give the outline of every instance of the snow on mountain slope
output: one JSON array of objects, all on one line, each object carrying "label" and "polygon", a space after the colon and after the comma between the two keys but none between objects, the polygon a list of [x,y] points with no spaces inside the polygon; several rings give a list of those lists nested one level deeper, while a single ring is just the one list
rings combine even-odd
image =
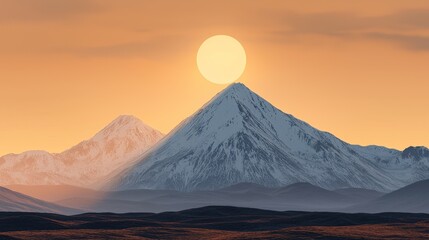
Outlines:
[{"label": "snow on mountain slope", "polygon": [[68,184],[73,185],[87,186],[103,179],[107,175],[116,170],[128,162],[135,160],[164,136],[160,133],[146,125],[140,120],[132,116],[120,116],[98,133],[92,138],[82,142],[68,150],[61,153],[53,154],[42,151],[31,151],[20,154],[10,154],[0,158],[0,185],[11,185],[15,184],[34,185]]},{"label": "snow on mountain slope", "polygon": [[156,189],[171,189],[183,191],[206,190],[218,189],[242,182],[254,183],[269,187],[279,187],[298,182],[307,182],[327,189],[350,188],[364,188],[385,191],[389,191],[405,185],[409,182],[395,175],[387,168],[381,168],[379,162],[397,156],[401,152],[380,147],[363,147],[347,144],[329,133],[320,131],[291,115],[282,112],[241,84],[233,84],[216,96],[193,115],[184,121],[139,160],[117,175],[109,182],[108,187],[119,189],[135,189],[139,188]]},{"label": "snow on mountain slope", "polygon": [[42,201],[19,193],[10,190],[6,188],[0,187],[0,211],[5,212],[3,211],[12,212],[45,212],[50,213],[71,214],[75,214],[80,211],[69,208],[64,207],[54,204]]},{"label": "snow on mountain slope", "polygon": [[392,175],[393,175],[402,181],[406,183],[406,185],[422,180],[429,179],[429,149],[425,147],[420,146],[418,147],[407,147],[404,151],[400,152],[399,151],[390,158],[382,158],[375,159],[377,166]]}]

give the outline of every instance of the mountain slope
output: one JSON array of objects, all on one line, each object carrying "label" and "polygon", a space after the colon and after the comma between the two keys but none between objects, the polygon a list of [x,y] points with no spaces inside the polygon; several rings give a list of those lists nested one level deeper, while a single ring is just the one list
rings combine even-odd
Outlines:
[{"label": "mountain slope", "polygon": [[360,188],[341,188],[343,189],[339,189],[335,190],[335,192],[341,194],[350,198],[354,200],[356,204],[359,203],[368,202],[372,200],[376,199],[386,194],[384,193],[373,190],[366,189]]},{"label": "mountain slope", "polygon": [[268,187],[279,187],[298,182],[307,182],[327,189],[350,188],[362,188],[386,191],[396,189],[409,183],[407,179],[400,178],[387,168],[380,167],[380,162],[397,157],[402,152],[380,147],[363,147],[347,144],[331,134],[317,130],[306,123],[277,109],[242,84],[232,84],[177,127],[156,146],[149,151],[137,162],[133,164],[113,178],[108,187],[119,189],[134,189],[138,188],[157,189],[171,189],[183,191],[208,190],[217,189],[243,182],[255,183]]},{"label": "mountain slope", "polygon": [[423,146],[413,147],[412,146],[407,148],[403,152],[398,152],[393,156],[389,158],[381,157],[374,159],[377,164],[377,166],[392,175],[393,175],[402,181],[406,183],[400,187],[422,180],[429,179],[429,149]]},{"label": "mountain slope", "polygon": [[56,185],[63,184],[85,186],[95,183],[126,163],[134,160],[162,138],[162,134],[146,125],[140,120],[131,116],[120,116],[98,133],[92,138],[82,142],[68,150],[61,153],[52,154],[44,151],[31,151],[20,154],[10,154],[0,158],[0,185],[11,185],[15,184],[34,185]]},{"label": "mountain slope", "polygon": [[19,193],[10,190],[2,187],[0,187],[0,211],[2,212],[6,211],[7,212],[45,212],[49,213],[74,214],[78,213],[78,210],[73,209],[64,207],[54,204],[42,201]]},{"label": "mountain slope", "polygon": [[429,213],[429,180],[424,180],[412,184],[383,196],[367,203],[363,204],[350,208],[351,211],[356,212],[402,212],[425,213]]}]

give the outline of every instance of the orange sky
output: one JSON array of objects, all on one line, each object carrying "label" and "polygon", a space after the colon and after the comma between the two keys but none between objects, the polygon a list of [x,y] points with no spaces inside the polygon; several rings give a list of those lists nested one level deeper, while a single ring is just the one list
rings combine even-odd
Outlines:
[{"label": "orange sky", "polygon": [[248,64],[245,73],[239,80],[283,111],[288,112],[322,130],[328,131],[348,142],[362,145],[375,144],[401,149],[411,145],[429,145],[429,1],[358,0],[354,1],[219,0],[215,1],[185,0],[180,1],[106,0],[0,0],[0,81],[1,85],[0,104],[0,155],[34,149],[42,149],[56,152],[61,151],[91,136],[120,114],[132,114],[165,133],[196,110],[225,86],[213,84],[203,79],[196,68],[196,54],[199,46],[207,37],[218,34],[231,35],[240,41],[246,50]]}]

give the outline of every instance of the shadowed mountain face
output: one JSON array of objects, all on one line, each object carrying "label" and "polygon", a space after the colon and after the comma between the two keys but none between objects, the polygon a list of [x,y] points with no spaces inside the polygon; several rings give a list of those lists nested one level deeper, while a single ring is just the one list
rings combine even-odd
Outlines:
[{"label": "shadowed mountain face", "polygon": [[376,214],[353,214],[318,212],[280,212],[246,208],[212,206],[203,208],[192,209],[178,212],[122,214],[101,213],[97,214],[92,213],[73,216],[66,216],[51,214],[29,213],[0,213],[0,239],[6,239],[374,239],[429,239],[429,216],[424,214],[396,214],[392,213]]},{"label": "shadowed mountain face", "polygon": [[10,154],[0,158],[0,185],[24,184],[39,185],[54,184],[52,185],[65,184],[87,186],[99,181],[104,181],[107,175],[118,169],[127,162],[134,160],[163,137],[161,133],[149,127],[135,117],[129,116],[120,116],[92,138],[82,142],[68,150],[58,154],[53,154],[42,151],[31,151],[20,154]]},{"label": "shadowed mountain face", "polygon": [[412,159],[416,161],[419,161],[426,158],[429,158],[429,149],[425,147],[419,146],[421,147],[409,147],[404,150],[402,154],[402,158],[408,159]]},{"label": "shadowed mountain face", "polygon": [[351,211],[358,212],[404,212],[425,213],[429,213],[429,180],[424,180],[412,184],[383,196],[367,203],[356,206],[350,208]]},{"label": "shadowed mountain face", "polygon": [[45,212],[67,214],[77,213],[80,211],[60,206],[55,204],[42,201],[5,188],[0,187],[0,211],[11,212]]},{"label": "shadowed mountain face", "polygon": [[137,162],[118,174],[107,184],[107,188],[120,189],[167,189],[183,191],[210,190],[218,189],[242,182],[256,183],[268,187],[280,187],[299,182],[307,182],[327,189],[350,188],[363,188],[384,191],[393,190],[415,181],[429,177],[428,159],[423,159],[419,165],[413,165],[408,157],[402,158],[400,151],[375,146],[363,147],[347,144],[329,133],[320,131],[288,114],[282,112],[241,84],[232,84],[193,115],[184,121],[161,142],[149,151]]}]

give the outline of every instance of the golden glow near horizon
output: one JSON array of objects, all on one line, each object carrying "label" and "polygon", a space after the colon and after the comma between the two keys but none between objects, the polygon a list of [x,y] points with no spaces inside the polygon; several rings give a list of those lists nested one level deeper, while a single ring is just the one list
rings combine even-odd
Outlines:
[{"label": "golden glow near horizon", "polygon": [[243,74],[246,64],[246,54],[242,45],[233,37],[225,35],[217,35],[209,38],[203,42],[198,51],[197,56],[197,65],[202,75],[208,80],[217,84],[227,84],[235,81]]}]

